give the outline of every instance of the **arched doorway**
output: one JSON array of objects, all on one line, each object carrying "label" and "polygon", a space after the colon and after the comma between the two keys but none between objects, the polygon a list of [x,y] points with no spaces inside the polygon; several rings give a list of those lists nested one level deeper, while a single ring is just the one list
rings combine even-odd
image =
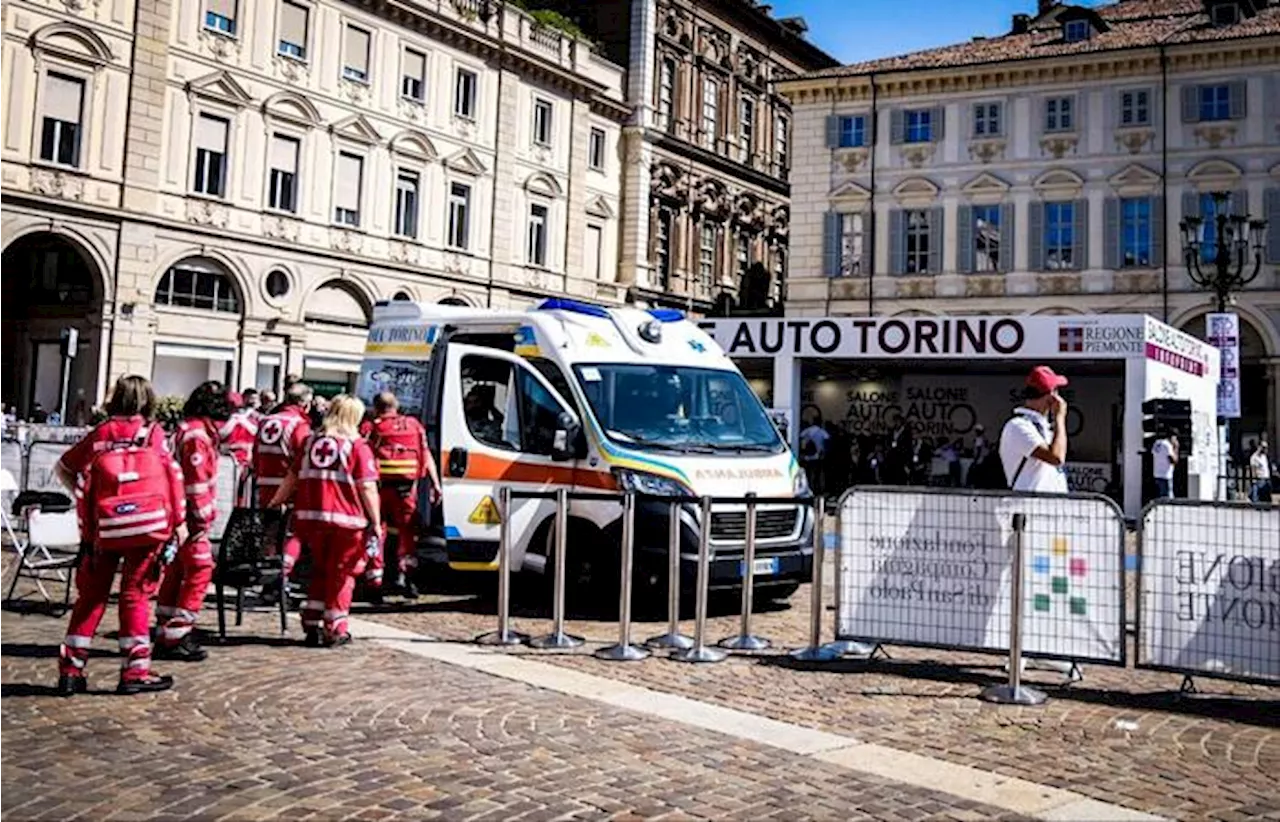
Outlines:
[{"label": "arched doorway", "polygon": [[19,418],[36,419],[57,410],[62,399],[62,357],[60,339],[63,329],[76,328],[80,337],[70,371],[66,397],[67,423],[76,424],[87,423],[97,398],[98,354],[104,342],[102,335],[103,298],[101,273],[76,244],[61,235],[44,232],[23,236],[3,251],[3,335],[4,367],[0,369],[4,405],[16,407]]},{"label": "arched doorway", "polygon": [[307,341],[302,378],[321,396],[330,396],[354,390],[371,318],[370,300],[353,284],[336,279],[324,283],[308,297],[304,311],[304,320],[307,327]]}]

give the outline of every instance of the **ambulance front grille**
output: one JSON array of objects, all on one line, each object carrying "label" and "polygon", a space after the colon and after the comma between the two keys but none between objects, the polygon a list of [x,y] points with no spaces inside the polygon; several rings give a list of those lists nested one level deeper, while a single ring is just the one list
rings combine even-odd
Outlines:
[{"label": "ambulance front grille", "polygon": [[[775,510],[758,510],[756,516],[756,540],[784,539],[792,537],[796,530],[798,509],[790,508]],[[723,542],[744,542],[746,537],[746,511],[713,512],[711,523],[711,535],[713,540]]]}]

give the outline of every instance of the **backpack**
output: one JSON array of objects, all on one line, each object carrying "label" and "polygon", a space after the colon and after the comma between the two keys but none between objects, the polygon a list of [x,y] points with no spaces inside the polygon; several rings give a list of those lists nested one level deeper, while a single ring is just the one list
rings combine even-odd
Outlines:
[{"label": "backpack", "polygon": [[378,463],[380,476],[383,481],[395,481],[412,482],[418,479],[424,456],[421,450],[421,435],[417,427],[411,424],[409,417],[397,416],[375,420],[368,439]]},{"label": "backpack", "polygon": [[121,550],[158,547],[168,542],[173,535],[171,488],[168,463],[171,458],[152,440],[153,426],[144,426],[132,440],[111,443],[94,457],[85,475],[86,523],[86,538],[103,550]]}]

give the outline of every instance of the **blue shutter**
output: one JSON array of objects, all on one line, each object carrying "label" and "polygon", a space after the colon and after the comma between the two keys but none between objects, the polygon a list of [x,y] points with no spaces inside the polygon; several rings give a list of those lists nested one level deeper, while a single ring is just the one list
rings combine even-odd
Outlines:
[{"label": "blue shutter", "polygon": [[871,242],[872,224],[872,212],[865,210],[862,214],[862,255],[860,271],[861,276],[870,277],[873,263],[872,254],[873,243]]},{"label": "blue shutter", "polygon": [[1182,86],[1181,95],[1182,121],[1185,123],[1194,123],[1199,122],[1199,87],[1195,85]]},{"label": "blue shutter", "polygon": [[1265,191],[1265,217],[1268,222],[1266,245],[1266,258],[1268,262],[1280,264],[1280,188],[1272,188]]},{"label": "blue shutter", "polygon": [[841,273],[840,259],[841,243],[841,215],[837,212],[827,212],[824,216],[823,257],[823,274],[828,277],[838,277]]},{"label": "blue shutter", "polygon": [[1247,188],[1240,188],[1230,192],[1231,199],[1230,208],[1231,215],[1247,216],[1249,212],[1248,192]]},{"label": "blue shutter", "polygon": [[1045,267],[1044,262],[1044,202],[1033,202],[1029,204],[1028,219],[1028,237],[1029,247],[1028,268],[1032,271],[1043,271]]},{"label": "blue shutter", "polygon": [[1104,267],[1112,271],[1120,269],[1123,263],[1123,230],[1121,218],[1121,202],[1119,198],[1109,196],[1104,202]]},{"label": "blue shutter", "polygon": [[1202,217],[1200,194],[1193,190],[1184,192],[1182,196],[1182,211],[1181,218],[1183,219],[1195,217],[1196,218]]},{"label": "blue shutter", "polygon": [[1247,82],[1243,80],[1236,80],[1228,83],[1229,97],[1229,117],[1234,120],[1245,119],[1247,112]]},{"label": "blue shutter", "polygon": [[972,273],[975,269],[974,231],[973,208],[968,205],[959,205],[957,211],[957,270],[961,273]]},{"label": "blue shutter", "polygon": [[826,118],[826,144],[828,148],[835,148],[839,147],[840,128],[840,116],[832,115]]},{"label": "blue shutter", "polygon": [[931,138],[933,142],[942,142],[945,137],[945,130],[946,108],[941,105],[932,109],[931,114]]},{"label": "blue shutter", "polygon": [[1165,244],[1167,216],[1164,197],[1154,196],[1149,198],[1149,210],[1151,222],[1151,267],[1159,267],[1163,265],[1165,257]]},{"label": "blue shutter", "polygon": [[1007,272],[1012,270],[1015,256],[1016,240],[1015,208],[1013,203],[1005,203],[1000,206],[1000,238],[998,266],[1001,272]]},{"label": "blue shutter", "polygon": [[942,270],[942,251],[944,240],[944,224],[945,214],[943,206],[930,209],[930,238],[927,265],[929,274],[940,274]]},{"label": "blue shutter", "polygon": [[889,237],[890,259],[890,274],[901,275],[905,270],[905,246],[904,213],[902,209],[894,209],[889,211]]},{"label": "blue shutter", "polygon": [[1073,261],[1077,270],[1084,270],[1088,268],[1088,199],[1081,198],[1074,202],[1073,217]]},{"label": "blue shutter", "polygon": [[904,111],[901,109],[893,109],[890,114],[891,120],[891,131],[890,140],[891,144],[902,144],[905,140],[905,122]]}]

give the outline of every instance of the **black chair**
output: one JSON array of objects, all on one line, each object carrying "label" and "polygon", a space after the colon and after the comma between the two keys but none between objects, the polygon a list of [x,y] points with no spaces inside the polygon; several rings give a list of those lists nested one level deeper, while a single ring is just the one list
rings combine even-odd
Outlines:
[{"label": "black chair", "polygon": [[[228,586],[236,588],[236,626],[243,624],[244,593],[247,588],[271,585],[277,586],[281,633],[287,633],[289,600],[288,583],[283,567],[283,548],[287,518],[279,509],[266,510],[245,508],[237,508],[231,513],[219,547],[219,556],[214,578],[219,635],[222,640],[226,640],[226,603],[225,590]],[[273,543],[278,547],[274,556],[267,556],[266,546]]]}]

